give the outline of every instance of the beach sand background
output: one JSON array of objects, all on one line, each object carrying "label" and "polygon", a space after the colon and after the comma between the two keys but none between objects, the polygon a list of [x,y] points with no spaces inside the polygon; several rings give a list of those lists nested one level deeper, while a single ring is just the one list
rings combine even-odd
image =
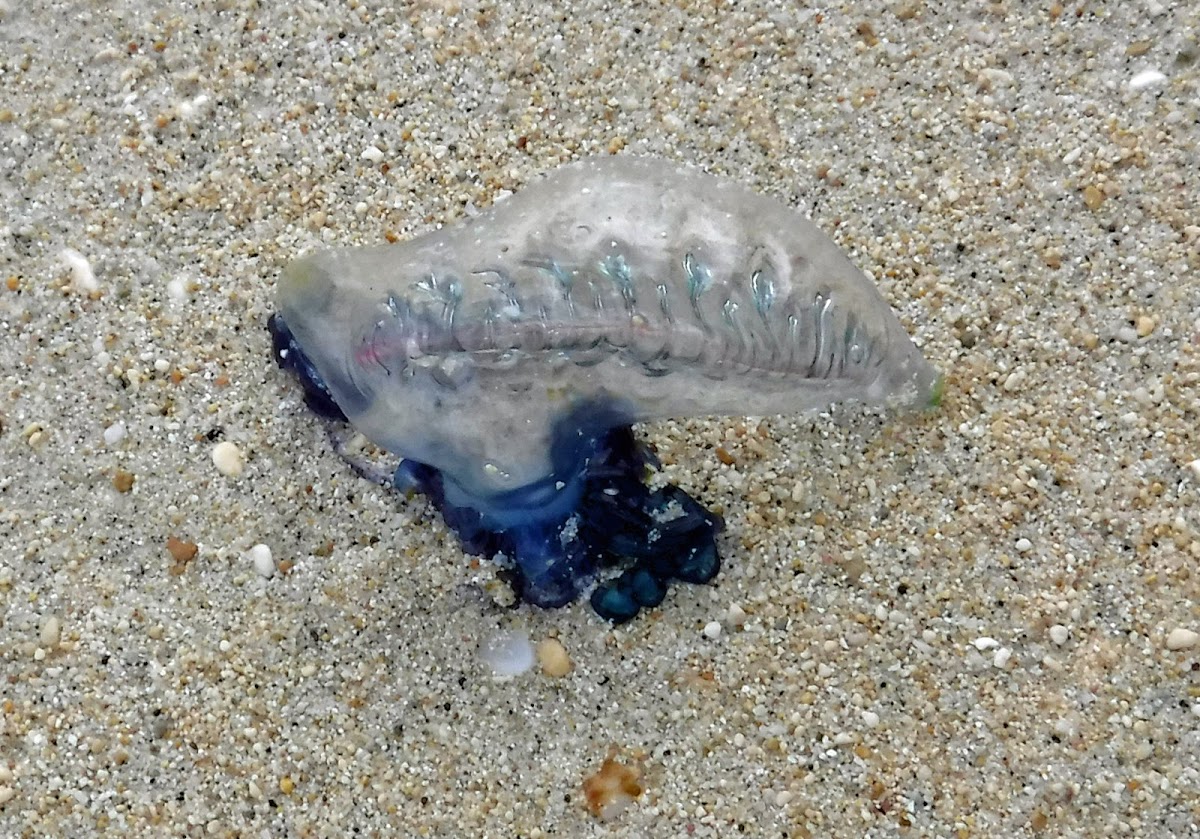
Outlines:
[{"label": "beach sand background", "polygon": [[[1200,465],[1200,213],[1200,6],[1181,2],[946,4],[909,0],[802,7],[793,3],[244,2],[94,3],[4,0],[0,23],[0,836],[960,837],[1197,835],[1200,816]],[[674,588],[664,606],[615,631],[582,604],[552,612],[497,607],[494,572],[465,556],[428,506],[359,480],[336,456],[293,381],[271,363],[265,325],[281,266],[312,248],[398,240],[460,218],[566,160],[591,153],[658,154],[745,182],[808,213],[880,286],[928,357],[947,372],[946,401],[938,412],[897,417],[845,405],[820,416],[668,422],[644,428],[672,479],[727,517],[717,585]],[[479,651],[503,631],[561,643],[572,670],[496,679]],[[605,822],[588,811],[582,784],[610,756],[639,775],[640,797]],[[219,472],[213,451],[233,444],[241,476]]]}]

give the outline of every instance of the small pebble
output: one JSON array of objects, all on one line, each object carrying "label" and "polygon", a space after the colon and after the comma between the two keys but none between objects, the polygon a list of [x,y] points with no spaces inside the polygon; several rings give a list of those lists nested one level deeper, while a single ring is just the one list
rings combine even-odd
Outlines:
[{"label": "small pebble", "polygon": [[880,720],[879,715],[875,712],[867,710],[862,713],[862,719],[864,724],[869,728],[874,728],[878,725]]},{"label": "small pebble", "polygon": [[1069,630],[1064,625],[1056,624],[1049,628],[1049,636],[1052,642],[1059,646],[1066,644],[1069,639]]},{"label": "small pebble", "polygon": [[67,268],[71,271],[73,283],[78,291],[85,293],[95,292],[99,289],[99,285],[88,260],[79,252],[70,248],[64,248],[60,253],[60,258]]},{"label": "small pebble", "polygon": [[1161,84],[1167,80],[1167,77],[1160,71],[1153,69],[1149,69],[1138,73],[1131,78],[1128,83],[1129,89],[1137,91]]},{"label": "small pebble", "polygon": [[1085,205],[1089,210],[1096,210],[1103,204],[1105,197],[1104,193],[1094,185],[1089,185],[1084,189],[1083,198]]},{"label": "small pebble", "polygon": [[1187,467],[1196,480],[1200,481],[1200,459],[1199,459],[1188,462]]},{"label": "small pebble", "polygon": [[47,442],[49,438],[48,434],[41,424],[36,422],[27,424],[23,430],[23,435],[28,445],[35,450],[40,450]]},{"label": "small pebble", "polygon": [[1139,337],[1144,338],[1152,334],[1157,324],[1154,318],[1146,315],[1143,315],[1136,318],[1135,323],[1135,329]]},{"label": "small pebble", "polygon": [[1012,650],[1006,647],[1002,647],[996,651],[993,660],[993,666],[997,668],[1004,668],[1010,660],[1012,655]]},{"label": "small pebble", "polygon": [[103,438],[105,445],[111,447],[117,445],[126,437],[127,429],[123,422],[117,421],[104,429]]},{"label": "small pebble", "polygon": [[480,655],[496,676],[515,677],[528,671],[534,665],[535,655],[533,647],[527,635],[523,632],[501,632],[484,642],[480,650]]},{"label": "small pebble", "polygon": [[15,797],[16,793],[14,788],[7,786],[0,786],[0,807],[11,801]]},{"label": "small pebble", "polygon": [[1180,627],[1172,630],[1168,635],[1166,641],[1166,646],[1168,650],[1176,651],[1180,650],[1189,649],[1196,646],[1200,641],[1200,634],[1192,630]]},{"label": "small pebble", "polygon": [[194,543],[183,541],[174,536],[169,536],[166,542],[166,548],[174,561],[178,564],[184,564],[194,559],[198,552],[198,546]]},{"label": "small pebble", "polygon": [[1150,40],[1141,40],[1130,43],[1126,48],[1125,55],[1131,57],[1139,57],[1144,55],[1152,49],[1154,45],[1154,41]]},{"label": "small pebble", "polygon": [[586,804],[590,812],[596,817],[606,821],[614,819],[642,794],[643,789],[640,780],[640,772],[639,768],[624,766],[611,756],[605,759],[599,771],[583,780],[583,788]]},{"label": "small pebble", "polygon": [[992,638],[984,636],[974,640],[972,643],[975,648],[980,651],[995,648],[999,646],[999,642]]},{"label": "small pebble", "polygon": [[361,155],[362,159],[368,160],[369,162],[378,163],[384,159],[384,154],[379,148],[374,145],[369,145],[362,151]]},{"label": "small pebble", "polygon": [[239,477],[244,471],[244,458],[239,448],[232,442],[224,441],[216,445],[212,451],[212,460],[218,471],[222,474],[229,477]]},{"label": "small pebble", "polygon": [[168,296],[172,301],[177,303],[184,302],[187,298],[187,292],[186,285],[180,277],[169,280],[166,287]]},{"label": "small pebble", "polygon": [[537,659],[541,669],[544,674],[553,678],[559,678],[568,674],[573,666],[570,658],[563,644],[555,638],[547,638],[540,642],[537,648]]},{"label": "small pebble", "polygon": [[1015,549],[1020,553],[1027,553],[1032,549],[1033,545],[1030,539],[1024,537],[1017,540],[1015,544]]},{"label": "small pebble", "polygon": [[251,561],[255,571],[258,575],[264,578],[271,578],[277,569],[271,549],[266,544],[255,544],[246,554]]},{"label": "small pebble", "polygon": [[727,624],[732,627],[740,627],[744,625],[747,615],[743,608],[736,602],[730,604],[725,619]]},{"label": "small pebble", "polygon": [[720,637],[722,630],[720,622],[716,621],[709,621],[703,629],[703,635],[710,640],[715,640]]},{"label": "small pebble", "polygon": [[186,120],[193,120],[200,114],[210,100],[210,97],[206,94],[200,94],[189,100],[183,100],[177,104],[177,111],[181,119]]},{"label": "small pebble", "polygon": [[61,620],[56,616],[50,616],[42,624],[39,635],[39,642],[42,647],[48,649],[54,649],[58,647],[61,635]]}]

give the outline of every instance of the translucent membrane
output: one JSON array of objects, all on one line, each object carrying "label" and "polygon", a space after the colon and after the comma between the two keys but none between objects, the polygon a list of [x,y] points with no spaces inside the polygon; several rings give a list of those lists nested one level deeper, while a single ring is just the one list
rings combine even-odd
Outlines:
[{"label": "translucent membrane", "polygon": [[728,181],[654,158],[601,157],[562,167],[472,220],[397,245],[320,252],[291,264],[280,281],[277,341],[296,349],[288,364],[318,389],[309,400],[319,406],[331,401],[357,429],[380,446],[436,470],[446,504],[478,512],[483,527],[499,530],[568,517],[586,494],[587,468],[607,431],[652,418],[793,413],[815,410],[841,400],[930,406],[940,399],[942,379],[921,355],[877,290],[815,226],[785,206]]}]

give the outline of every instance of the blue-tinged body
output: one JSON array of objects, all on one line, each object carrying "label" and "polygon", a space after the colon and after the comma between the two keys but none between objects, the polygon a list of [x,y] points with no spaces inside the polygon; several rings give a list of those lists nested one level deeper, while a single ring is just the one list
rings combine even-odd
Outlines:
[{"label": "blue-tinged body", "polygon": [[[395,477],[396,485],[429,494],[469,551],[510,559],[516,588],[527,601],[550,607],[571,601],[598,582],[591,599],[598,612],[618,622],[662,601],[669,581],[708,582],[720,567],[715,542],[721,520],[675,486],[653,491],[643,482],[650,459],[629,430],[633,422],[662,417],[787,413],[817,409],[841,399],[929,404],[940,396],[940,376],[921,356],[875,288],[817,228],[785,207],[724,180],[649,158],[599,158],[568,166],[468,222],[395,246],[323,252],[289,265],[279,288],[280,313],[270,321],[277,359],[304,382],[307,403],[322,416],[346,420],[376,444],[405,458]],[[604,569],[624,568],[614,579]]]},{"label": "blue-tinged body", "polygon": [[[641,608],[657,606],[664,598],[671,580],[706,584],[717,574],[720,565],[715,540],[724,523],[676,486],[651,491],[644,481],[648,468],[658,463],[613,410],[601,405],[581,406],[559,420],[553,436],[552,459],[562,472],[578,471],[571,492],[548,490],[545,481],[510,491],[501,499],[490,498],[484,512],[469,499],[448,500],[444,476],[437,468],[412,460],[402,460],[392,480],[397,490],[422,492],[435,504],[468,553],[510,559],[513,588],[524,601],[543,607],[560,607],[573,601],[595,582],[599,573],[619,563],[628,566],[618,576],[597,586],[590,597],[594,610],[618,624],[633,618]],[[276,359],[300,379],[310,409],[329,420],[345,421],[325,385],[281,318],[276,315],[269,322]]]}]

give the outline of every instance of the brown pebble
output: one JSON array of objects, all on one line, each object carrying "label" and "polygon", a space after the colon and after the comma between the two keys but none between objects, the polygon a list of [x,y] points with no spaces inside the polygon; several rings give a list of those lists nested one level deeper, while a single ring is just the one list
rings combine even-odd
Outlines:
[{"label": "brown pebble", "polygon": [[722,463],[728,466],[736,463],[736,458],[723,447],[717,447],[715,451],[716,456]]},{"label": "brown pebble", "polygon": [[860,558],[852,558],[841,563],[841,567],[849,582],[857,584],[868,569],[866,561]]},{"label": "brown pebble", "polygon": [[1083,196],[1084,202],[1088,209],[1095,210],[1099,208],[1103,203],[1105,199],[1104,193],[1094,185],[1090,185],[1084,189]]},{"label": "brown pebble", "polygon": [[547,638],[539,643],[536,653],[539,664],[543,673],[553,678],[559,678],[565,676],[571,671],[573,666],[567,651],[561,642],[554,638]]},{"label": "brown pebble", "polygon": [[198,546],[193,543],[183,541],[174,536],[169,536],[165,546],[176,563],[182,565],[194,559],[198,552]]},{"label": "brown pebble", "polygon": [[615,818],[628,804],[641,795],[640,773],[637,769],[626,766],[618,762],[610,755],[604,761],[599,771],[583,781],[583,788],[587,806],[592,815],[605,820]]},{"label": "brown pebble", "polygon": [[115,489],[121,493],[128,493],[133,487],[135,480],[135,476],[131,473],[124,470],[118,469],[115,473],[112,479],[112,483]]}]

